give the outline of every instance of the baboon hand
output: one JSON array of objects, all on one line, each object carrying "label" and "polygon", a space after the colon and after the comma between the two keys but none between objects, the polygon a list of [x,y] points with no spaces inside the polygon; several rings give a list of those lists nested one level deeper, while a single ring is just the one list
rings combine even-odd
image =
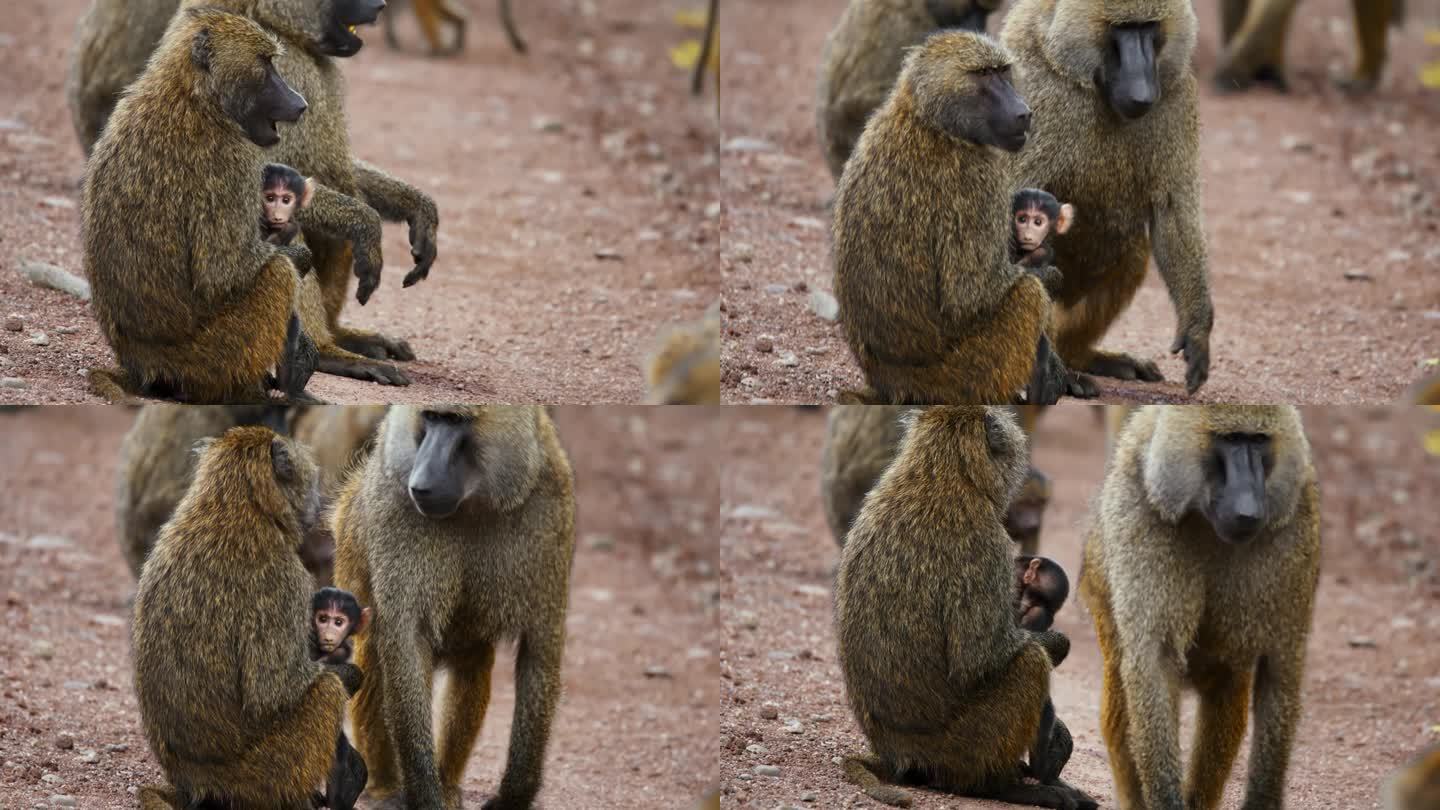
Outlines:
[{"label": "baboon hand", "polygon": [[431,203],[420,210],[410,222],[410,235],[411,253],[416,265],[404,278],[402,287],[409,287],[428,277],[428,273],[436,258],[436,233],[438,226],[438,214]]},{"label": "baboon hand", "polygon": [[1058,268],[1052,265],[1046,265],[1030,270],[1042,283],[1048,295],[1053,299],[1060,291],[1063,285],[1063,274]]},{"label": "baboon hand", "polygon": [[1187,392],[1192,395],[1207,381],[1210,361],[1209,344],[1209,326],[1192,325],[1181,329],[1170,349],[1172,354],[1182,352],[1187,365],[1186,374]]},{"label": "baboon hand", "polygon": [[289,258],[300,278],[304,278],[313,268],[313,258],[310,250],[304,244],[299,245],[288,245],[276,249]]},{"label": "baboon hand", "polygon": [[362,306],[366,304],[373,293],[379,286],[381,274],[381,266],[372,262],[362,251],[355,251],[354,256],[353,271],[358,280],[356,295],[357,300]]},{"label": "baboon hand", "polygon": [[348,695],[353,696],[357,693],[363,683],[364,673],[358,666],[348,662],[340,664],[326,664],[327,668],[339,677],[346,690]]}]

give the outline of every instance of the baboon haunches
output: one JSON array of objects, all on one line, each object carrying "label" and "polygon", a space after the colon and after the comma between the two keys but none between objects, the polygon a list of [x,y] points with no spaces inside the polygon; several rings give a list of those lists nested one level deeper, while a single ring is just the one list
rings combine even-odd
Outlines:
[{"label": "baboon haunches", "polygon": [[[388,414],[365,466],[347,481],[331,520],[337,541],[336,582],[376,611],[373,628],[357,645],[356,662],[368,674],[352,710],[356,743],[369,767],[373,795],[393,794],[403,787],[408,808],[438,808],[456,803],[466,762],[483,724],[497,642],[517,638],[516,697],[507,764],[493,806],[529,807],[540,787],[546,746],[559,693],[574,529],[573,474],[548,415],[539,407],[472,406],[423,409],[394,407]],[[432,739],[431,683],[436,667],[450,670],[439,741]]]},{"label": "baboon haunches", "polygon": [[1017,87],[1035,112],[1031,143],[1022,151],[1012,187],[1037,187],[1073,204],[1082,214],[1067,234],[1055,240],[1056,262],[1064,277],[1056,296],[1055,347],[1075,383],[1087,373],[1124,379],[1161,380],[1155,362],[1095,348],[1116,318],[1127,308],[1143,280],[1152,254],[1176,309],[1178,324],[1171,351],[1185,354],[1187,391],[1195,392],[1209,377],[1209,337],[1213,320],[1200,194],[1196,81],[1191,66],[1197,20],[1188,0],[1018,0],[1007,16],[1001,38],[1015,57]]},{"label": "baboon haunches", "polygon": [[[1101,716],[1119,807],[1155,810],[1208,810],[1217,806],[1246,729],[1247,710],[1253,707],[1254,721],[1245,808],[1283,807],[1286,772],[1301,708],[1302,675],[1320,559],[1318,486],[1298,413],[1284,406],[1149,406],[1129,416],[1121,429],[1085,545],[1080,592],[1094,619],[1104,663]],[[1199,693],[1198,724],[1187,776],[1182,784],[1179,701],[1182,686]]]}]

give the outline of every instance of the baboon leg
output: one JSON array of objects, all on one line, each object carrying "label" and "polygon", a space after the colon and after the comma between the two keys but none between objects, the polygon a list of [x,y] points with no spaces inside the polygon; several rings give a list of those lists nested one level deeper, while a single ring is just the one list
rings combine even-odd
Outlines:
[{"label": "baboon leg", "polygon": [[1129,736],[1130,720],[1125,700],[1125,687],[1118,656],[1118,642],[1107,592],[1103,584],[1084,576],[1091,563],[1087,559],[1082,565],[1082,588],[1095,625],[1104,663],[1102,679],[1101,714],[1101,731],[1108,751],[1114,784],[1116,805],[1123,810],[1145,807],[1142,787]]},{"label": "baboon leg", "polygon": [[1073,741],[1069,734],[1068,730],[1056,715],[1052,700],[1047,699],[1042,710],[1041,721],[1029,753],[1029,763],[1030,775],[1043,784],[1051,784],[1059,777],[1073,750]]},{"label": "baboon leg", "polygon": [[1071,306],[1058,306],[1055,315],[1055,348],[1063,361],[1072,372],[1088,369],[1095,354],[1095,347],[1113,323],[1128,307],[1144,279],[1149,258],[1148,244],[1135,245],[1112,271],[1106,283],[1095,286],[1086,297]]},{"label": "baboon leg", "polygon": [[1341,86],[1348,90],[1362,92],[1372,90],[1377,86],[1386,60],[1387,36],[1387,27],[1393,16],[1392,0],[1352,0],[1357,46],[1357,62],[1351,77],[1341,82]]},{"label": "baboon leg", "polygon": [[383,28],[385,40],[388,47],[394,50],[402,50],[397,36],[395,32],[394,16],[394,12],[393,8],[390,12],[382,15]]},{"label": "baboon leg", "polygon": [[1304,636],[1294,641],[1294,650],[1278,651],[1261,658],[1254,680],[1254,725],[1244,810],[1257,810],[1282,807],[1286,775],[1301,707],[1300,695],[1303,677]]},{"label": "baboon leg", "polygon": [[[1215,77],[1215,85],[1220,91],[1243,89],[1253,83],[1256,75],[1273,53],[1273,43],[1284,38],[1296,0],[1258,0],[1249,4],[1244,22],[1221,56]],[[1283,69],[1283,65],[1274,65],[1275,70]]]},{"label": "baboon leg", "polygon": [[529,806],[540,786],[545,752],[561,687],[560,672],[564,643],[563,626],[538,631],[522,638],[518,647],[515,670],[516,692],[507,763],[499,789],[499,798],[503,806]]},{"label": "baboon leg", "polygon": [[[353,743],[361,753],[369,771],[369,787],[372,794],[383,796],[399,789],[402,784],[398,760],[385,716],[384,688],[385,674],[381,661],[370,639],[361,638],[355,645],[354,663],[366,674],[360,689],[351,700],[350,708],[353,732]],[[358,597],[374,604],[368,593],[361,593],[361,585],[346,582]]]},{"label": "baboon leg", "polygon": [[846,757],[842,764],[844,775],[847,781],[860,787],[867,796],[884,804],[899,807],[910,807],[912,803],[911,795],[900,788],[883,782],[881,776],[887,769],[879,759],[874,757]]},{"label": "baboon leg", "polygon": [[356,802],[365,788],[368,777],[367,767],[362,756],[349,744],[343,732],[337,738],[335,757],[327,783],[327,788],[325,796],[326,806],[333,810],[353,810]]},{"label": "baboon leg", "polygon": [[442,787],[448,790],[458,788],[463,777],[466,763],[483,725],[490,696],[491,678],[494,662],[494,645],[490,644],[459,659],[451,661],[449,681],[443,703],[438,749],[440,778]]},{"label": "baboon leg", "polygon": [[468,19],[461,9],[447,0],[441,0],[439,8],[442,17],[451,25],[453,32],[453,39],[451,45],[444,51],[449,54],[456,54],[463,51],[465,42]]},{"label": "baboon leg", "polygon": [[298,316],[292,313],[287,324],[284,354],[278,366],[276,376],[277,388],[287,395],[292,402],[315,401],[304,389],[317,367],[318,353],[315,344],[301,328]]},{"label": "baboon leg", "polygon": [[1149,382],[1158,382],[1164,379],[1156,363],[1152,361],[1139,359],[1126,354],[1096,350],[1092,354],[1091,364],[1084,371],[1094,375],[1125,380],[1139,380]]},{"label": "baboon leg", "polygon": [[418,640],[416,631],[411,630],[406,638],[377,637],[376,643],[386,645],[379,653],[384,660],[384,723],[393,740],[403,779],[406,803],[411,807],[440,807],[444,803],[435,756],[432,713],[433,659],[432,651]]},{"label": "baboon leg", "polygon": [[374,360],[388,360],[409,361],[415,359],[415,354],[406,341],[389,337],[380,333],[356,328],[339,327],[334,336],[337,345],[341,348]]},{"label": "baboon leg", "polygon": [[[1038,784],[1033,785],[1018,781],[992,787],[988,786],[970,791],[965,795],[1020,805],[1026,805],[1063,810],[1077,810],[1081,805],[1073,788],[1058,785]],[[1092,808],[1096,806],[1093,802],[1087,806]]]},{"label": "baboon leg", "polygon": [[1219,806],[1225,783],[1230,773],[1246,728],[1247,716],[1247,702],[1250,696],[1251,678],[1249,673],[1205,672],[1205,677],[1196,679],[1199,702],[1197,724],[1186,786],[1186,810],[1208,810]]},{"label": "baboon leg", "polygon": [[316,370],[325,373],[358,379],[385,385],[405,386],[411,383],[410,378],[399,368],[391,363],[366,357],[333,345],[320,348]]},{"label": "baboon leg", "polygon": [[439,0],[413,0],[414,11],[424,36],[428,44],[431,55],[437,55],[443,52],[443,39],[439,29]]},{"label": "baboon leg", "polygon": [[520,36],[514,20],[510,0],[500,0],[499,9],[502,25],[510,45],[516,52],[523,53],[527,52],[527,45]]},{"label": "baboon leg", "polygon": [[1244,20],[1249,0],[1221,0],[1221,46],[1227,46],[1239,30]]}]

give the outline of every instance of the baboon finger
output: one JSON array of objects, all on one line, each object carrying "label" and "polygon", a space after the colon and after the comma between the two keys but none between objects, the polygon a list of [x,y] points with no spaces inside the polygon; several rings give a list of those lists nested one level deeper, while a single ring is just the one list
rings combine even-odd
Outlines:
[{"label": "baboon finger", "polygon": [[1065,382],[1068,395],[1077,398],[1097,398],[1100,392],[1098,385],[1091,376],[1077,372],[1071,371],[1067,373]]}]

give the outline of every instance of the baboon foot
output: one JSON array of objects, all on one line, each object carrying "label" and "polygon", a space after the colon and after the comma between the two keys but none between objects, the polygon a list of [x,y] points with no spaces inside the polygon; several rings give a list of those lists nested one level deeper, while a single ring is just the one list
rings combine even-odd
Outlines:
[{"label": "baboon foot", "polygon": [[337,334],[335,339],[337,345],[346,350],[376,360],[412,361],[416,356],[407,342],[401,339],[394,339],[379,333],[361,332],[353,332],[349,334]]},{"label": "baboon foot", "polygon": [[317,368],[320,372],[353,378],[385,385],[404,386],[412,384],[407,375],[397,367],[391,364],[375,360],[328,357],[322,355]]},{"label": "baboon foot", "polygon": [[1066,394],[1071,397],[1085,399],[1092,399],[1098,397],[1100,392],[1098,385],[1089,375],[1072,370],[1067,371],[1065,381]]},{"label": "baboon foot", "polygon": [[1378,87],[1378,77],[1369,77],[1358,74],[1342,75],[1332,77],[1332,81],[1337,88],[1349,95],[1365,95],[1373,92]]},{"label": "baboon foot", "polygon": [[977,792],[970,794],[977,798],[991,799],[1002,802],[1048,808],[1055,810],[1082,810],[1082,798],[1090,801],[1089,810],[1096,810],[1097,806],[1088,797],[1071,787],[1059,785],[1030,784],[1015,782],[1005,787]]},{"label": "baboon foot", "polygon": [[1279,66],[1266,64],[1258,67],[1253,75],[1254,83],[1268,86],[1280,93],[1289,93],[1289,85],[1283,71]]},{"label": "baboon foot", "polygon": [[1277,65],[1264,64],[1256,67],[1251,72],[1247,73],[1225,66],[1221,67],[1212,78],[1213,87],[1218,93],[1227,94],[1243,92],[1260,85],[1267,86],[1280,93],[1288,93],[1289,87],[1282,69]]},{"label": "baboon foot", "polygon": [[1146,360],[1139,360],[1123,353],[1113,353],[1097,352],[1086,369],[1089,374],[1126,380],[1137,380],[1149,382],[1158,382],[1164,379],[1156,363]]}]

